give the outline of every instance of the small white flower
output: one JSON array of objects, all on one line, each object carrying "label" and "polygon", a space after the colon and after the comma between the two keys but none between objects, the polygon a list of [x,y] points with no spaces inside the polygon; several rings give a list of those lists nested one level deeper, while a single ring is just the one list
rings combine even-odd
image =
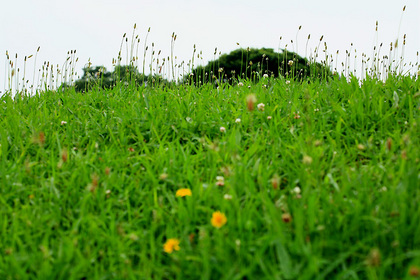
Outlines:
[{"label": "small white flower", "polygon": [[238,85],[240,87],[242,87],[244,84],[241,82],[239,82]]},{"label": "small white flower", "polygon": [[272,118],[272,116],[267,116],[267,120],[271,120]]},{"label": "small white flower", "polygon": [[224,196],[225,201],[226,200],[231,200],[232,199],[232,195],[226,194]]},{"label": "small white flower", "polygon": [[235,123],[240,123],[241,121],[240,117],[239,119],[238,117],[235,121]]},{"label": "small white flower", "polygon": [[290,80],[286,80],[286,82],[285,82],[287,85],[290,84]]},{"label": "small white flower", "polygon": [[263,111],[264,111],[265,105],[266,104],[260,103],[257,105],[258,110]]},{"label": "small white flower", "polygon": [[387,191],[387,187],[386,186],[382,186],[384,187],[380,187],[382,188],[378,191],[382,192],[386,192]]},{"label": "small white flower", "polygon": [[269,77],[268,74],[264,74],[263,76],[264,78],[268,78]]},{"label": "small white flower", "polygon": [[65,121],[61,121],[61,125],[64,125],[68,123]]},{"label": "small white flower", "polygon": [[224,177],[222,176],[216,176],[216,180],[219,181],[224,181]]},{"label": "small white flower", "polygon": [[288,63],[289,66],[292,66],[294,62],[292,61],[294,60],[289,60]]},{"label": "small white flower", "polygon": [[297,186],[293,189],[293,193],[298,194],[302,193],[301,192],[301,189]]},{"label": "small white flower", "polygon": [[226,132],[226,128],[224,127],[220,127],[220,131],[223,133]]},{"label": "small white flower", "polygon": [[302,161],[305,165],[311,165],[313,161],[312,157],[308,156],[309,155],[304,155]]}]

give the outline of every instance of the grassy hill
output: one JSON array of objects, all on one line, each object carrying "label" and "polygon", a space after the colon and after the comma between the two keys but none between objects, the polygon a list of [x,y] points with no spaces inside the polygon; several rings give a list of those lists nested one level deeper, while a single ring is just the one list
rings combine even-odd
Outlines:
[{"label": "grassy hill", "polygon": [[420,81],[414,77],[391,75],[385,83],[370,77],[361,83],[356,79],[314,80],[310,83],[300,83],[280,78],[261,78],[254,84],[245,79],[240,85],[223,83],[216,89],[211,83],[200,87],[182,85],[167,87],[148,87],[119,83],[112,89],[95,88],[84,94],[69,88],[59,92],[49,91],[31,97],[23,95],[1,96],[0,130],[0,279],[411,279],[420,266]]}]

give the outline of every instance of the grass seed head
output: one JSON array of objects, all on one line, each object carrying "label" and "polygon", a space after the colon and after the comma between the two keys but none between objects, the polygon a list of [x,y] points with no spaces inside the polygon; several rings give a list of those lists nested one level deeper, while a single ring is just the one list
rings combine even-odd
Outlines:
[{"label": "grass seed head", "polygon": [[98,186],[99,182],[99,176],[97,174],[93,174],[91,177],[92,179],[91,184],[89,186],[89,191],[93,193],[95,192]]},{"label": "grass seed head", "polygon": [[381,263],[381,255],[379,249],[375,248],[369,252],[369,253],[366,260],[366,265],[370,266],[371,267],[379,267]]},{"label": "grass seed head", "polygon": [[285,223],[290,223],[292,221],[292,217],[290,213],[283,213],[282,216],[282,221]]},{"label": "grass seed head", "polygon": [[251,94],[246,97],[246,102],[248,111],[253,111],[255,106],[255,104],[257,101],[257,99],[255,95],[253,94]]},{"label": "grass seed head", "polygon": [[61,158],[64,163],[67,162],[68,158],[68,154],[67,149],[63,149],[61,153]]},{"label": "grass seed head", "polygon": [[419,267],[418,267],[414,265],[410,267],[408,273],[409,275],[413,277],[417,277],[420,276],[420,271]]},{"label": "grass seed head", "polygon": [[392,146],[392,139],[390,138],[388,138],[386,142],[386,146],[389,152],[391,150]]},{"label": "grass seed head", "polygon": [[44,145],[46,140],[45,134],[44,132],[40,132],[38,135],[38,137],[36,141],[37,142],[39,143],[37,144]]},{"label": "grass seed head", "polygon": [[271,178],[270,182],[271,181],[272,188],[276,190],[279,189],[281,181],[280,183],[280,177],[276,174]]}]

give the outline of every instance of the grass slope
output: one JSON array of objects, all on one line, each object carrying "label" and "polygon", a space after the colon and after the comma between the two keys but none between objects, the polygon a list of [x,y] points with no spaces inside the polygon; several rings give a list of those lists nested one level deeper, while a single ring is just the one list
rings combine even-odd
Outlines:
[{"label": "grass slope", "polygon": [[[0,279],[409,279],[420,265],[420,93],[420,81],[410,77],[392,76],[384,83],[375,79],[366,79],[361,86],[357,80],[334,79],[328,82],[297,83],[265,78],[255,85],[211,87],[178,86],[171,88],[137,88],[120,85],[108,91],[98,89],[82,94],[70,89],[63,92],[48,92],[32,97],[3,95],[0,100]],[[226,215],[227,223],[216,229],[210,219],[216,210]],[[248,111],[246,99],[252,93],[265,109]],[[162,246],[171,238],[179,240],[179,249],[167,254]],[[190,188],[192,196],[176,197],[176,190]]]}]

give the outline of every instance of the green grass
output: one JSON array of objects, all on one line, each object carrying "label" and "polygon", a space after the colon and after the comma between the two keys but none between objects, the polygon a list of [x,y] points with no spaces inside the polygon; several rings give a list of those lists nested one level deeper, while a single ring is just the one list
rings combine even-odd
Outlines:
[{"label": "green grass", "polygon": [[[384,82],[369,77],[360,84],[356,77],[350,80],[335,78],[329,82],[313,80],[309,83],[287,82],[283,79],[264,78],[255,84],[244,81],[244,87],[223,84],[217,89],[212,86],[138,87],[119,85],[111,90],[93,90],[84,94],[68,89],[64,91],[49,91],[33,96],[5,94],[0,99],[0,279],[411,279],[410,271],[420,266],[420,80],[410,76],[392,75]],[[258,103],[265,103],[265,110],[247,111],[246,96],[254,93]],[[220,228],[213,227],[210,221],[215,210],[226,214],[227,223]],[[180,240],[180,251],[164,253],[163,245],[170,237]],[[179,188],[191,188],[192,197],[175,197]],[[224,186],[217,186],[216,176],[224,176]]]}]

